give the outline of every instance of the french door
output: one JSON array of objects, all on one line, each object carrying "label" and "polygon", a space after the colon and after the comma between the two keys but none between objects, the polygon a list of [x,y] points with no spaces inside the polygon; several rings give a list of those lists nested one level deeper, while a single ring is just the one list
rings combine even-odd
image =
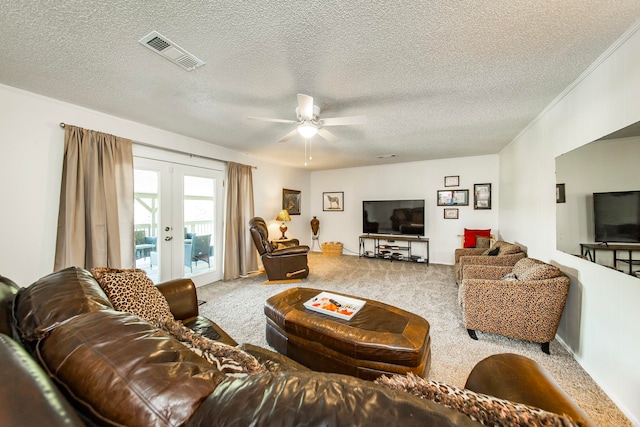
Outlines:
[{"label": "french door", "polygon": [[176,163],[134,156],[134,208],[136,268],[144,269],[152,280],[156,283],[180,277],[191,277],[197,286],[222,279],[223,193],[223,171],[218,169]]}]

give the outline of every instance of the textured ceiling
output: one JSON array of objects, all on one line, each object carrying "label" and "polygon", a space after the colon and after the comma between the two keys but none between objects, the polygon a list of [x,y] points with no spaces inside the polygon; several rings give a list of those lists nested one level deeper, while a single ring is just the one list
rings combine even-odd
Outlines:
[{"label": "textured ceiling", "polygon": [[[325,117],[366,115],[367,125],[330,128],[341,140],[335,145],[316,137],[311,140],[313,157],[306,168],[315,170],[497,153],[640,18],[640,0],[595,0],[499,0],[480,2],[443,0],[404,2],[383,0],[367,1],[119,1],[42,1],[0,0],[0,83],[48,96],[291,166],[304,167],[304,140],[298,136],[286,143],[275,142],[293,129],[293,125],[246,120],[248,116],[295,119],[296,93],[311,94]],[[137,42],[153,29],[207,63],[188,73]],[[380,159],[375,156],[392,153],[397,157]]]}]

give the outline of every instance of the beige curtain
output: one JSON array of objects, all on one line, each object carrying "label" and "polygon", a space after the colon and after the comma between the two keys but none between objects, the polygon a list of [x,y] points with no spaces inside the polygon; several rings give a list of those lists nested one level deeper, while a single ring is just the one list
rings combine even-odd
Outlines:
[{"label": "beige curtain", "polygon": [[256,250],[251,238],[248,225],[249,221],[254,215],[254,205],[252,175],[252,167],[228,161],[226,228],[224,268],[224,281],[244,276],[258,268]]},{"label": "beige curtain", "polygon": [[54,270],[58,270],[71,266],[77,266],[87,268],[99,267],[132,268],[134,262],[133,221],[133,165],[132,144],[130,140],[65,124],[65,148],[58,223],[55,262]]}]

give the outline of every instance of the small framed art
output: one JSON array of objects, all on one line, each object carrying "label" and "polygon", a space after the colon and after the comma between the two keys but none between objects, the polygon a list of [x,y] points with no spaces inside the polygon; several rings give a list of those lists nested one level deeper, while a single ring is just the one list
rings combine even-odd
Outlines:
[{"label": "small framed art", "polygon": [[297,190],[283,189],[282,202],[282,209],[287,209],[290,215],[300,215],[301,197],[301,191]]},{"label": "small framed art", "polygon": [[458,219],[459,217],[459,209],[455,208],[445,208],[444,211],[444,218],[447,219]]},{"label": "small framed art", "polygon": [[560,184],[556,184],[556,203],[566,203],[565,185],[566,184],[562,183]]},{"label": "small framed art", "polygon": [[469,202],[469,190],[439,190],[437,193],[437,206],[468,206]]},{"label": "small framed art", "polygon": [[447,187],[452,187],[459,186],[459,176],[445,176],[444,181],[444,186]]},{"label": "small framed art", "polygon": [[323,192],[323,211],[344,211],[344,192]]},{"label": "small framed art", "polygon": [[474,184],[474,209],[491,209],[491,186],[490,182],[485,184]]}]

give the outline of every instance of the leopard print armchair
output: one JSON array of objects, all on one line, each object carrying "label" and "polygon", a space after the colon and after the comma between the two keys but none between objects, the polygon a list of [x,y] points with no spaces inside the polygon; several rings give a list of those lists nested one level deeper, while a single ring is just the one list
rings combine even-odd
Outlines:
[{"label": "leopard print armchair", "polygon": [[512,267],[506,266],[472,265],[464,266],[464,278],[459,288],[459,302],[462,308],[464,326],[472,339],[477,339],[476,330],[512,338],[540,343],[543,351],[549,355],[549,344],[555,337],[566,301],[571,280],[556,267],[532,258],[523,258]]},{"label": "leopard print armchair", "polygon": [[[456,282],[459,286],[463,278],[463,271],[465,266],[470,265],[487,265],[512,266],[518,261],[527,255],[518,245],[502,241],[498,241],[490,248],[459,248],[455,250],[454,258],[455,262],[454,266],[454,270]],[[497,255],[489,255],[488,251],[498,249]]]}]

